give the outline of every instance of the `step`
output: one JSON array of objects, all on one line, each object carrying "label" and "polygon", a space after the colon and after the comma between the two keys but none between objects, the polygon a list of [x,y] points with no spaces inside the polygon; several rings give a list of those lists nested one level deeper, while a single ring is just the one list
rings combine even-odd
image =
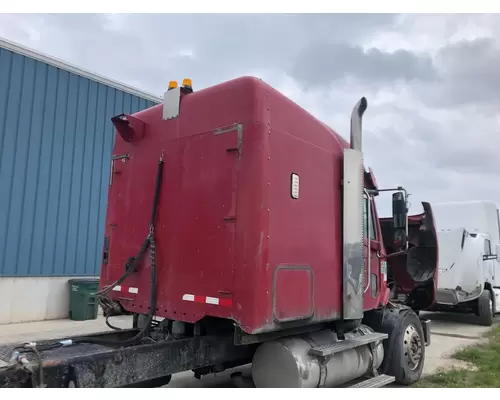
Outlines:
[{"label": "step", "polygon": [[331,355],[378,341],[383,340],[388,338],[388,334],[375,332],[367,335],[359,336],[353,339],[349,339],[343,340],[330,344],[323,345],[311,348],[309,351],[309,355],[320,356],[324,357]]},{"label": "step", "polygon": [[394,382],[395,381],[395,377],[382,374],[378,376],[367,379],[360,382],[351,386],[348,386],[348,388],[379,388],[385,386]]}]

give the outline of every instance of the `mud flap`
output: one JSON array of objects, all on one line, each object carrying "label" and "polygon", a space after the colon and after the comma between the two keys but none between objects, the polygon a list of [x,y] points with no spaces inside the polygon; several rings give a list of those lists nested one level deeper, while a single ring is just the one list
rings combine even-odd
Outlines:
[{"label": "mud flap", "polygon": [[421,318],[420,320],[422,327],[424,335],[425,345],[428,346],[431,344],[431,320]]}]

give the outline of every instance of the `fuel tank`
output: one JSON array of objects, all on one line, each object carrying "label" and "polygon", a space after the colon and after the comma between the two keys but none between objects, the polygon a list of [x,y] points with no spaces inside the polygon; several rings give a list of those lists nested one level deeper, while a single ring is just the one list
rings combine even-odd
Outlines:
[{"label": "fuel tank", "polygon": [[[254,356],[252,366],[252,377],[257,388],[300,388],[333,387],[341,385],[365,375],[374,367],[379,369],[384,357],[384,351],[382,342],[377,342],[374,347],[375,358],[369,344],[340,352],[326,358],[322,369],[322,362],[318,357],[309,355],[311,348],[321,345],[334,343],[338,341],[335,331],[325,330],[298,337],[283,338],[264,343],[258,348]],[[346,339],[352,339],[374,331],[362,325],[358,330],[345,334]]]}]

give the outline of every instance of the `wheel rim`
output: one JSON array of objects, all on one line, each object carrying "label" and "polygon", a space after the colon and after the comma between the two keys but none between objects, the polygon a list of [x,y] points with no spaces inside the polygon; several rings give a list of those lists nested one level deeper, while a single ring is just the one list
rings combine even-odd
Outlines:
[{"label": "wheel rim", "polygon": [[407,325],[403,339],[403,346],[405,359],[409,369],[413,371],[419,367],[422,357],[423,348],[422,341],[419,334],[414,325]]}]

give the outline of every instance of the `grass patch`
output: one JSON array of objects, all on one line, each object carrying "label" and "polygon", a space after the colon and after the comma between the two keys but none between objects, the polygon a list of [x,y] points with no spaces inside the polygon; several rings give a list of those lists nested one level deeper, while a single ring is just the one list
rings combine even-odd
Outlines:
[{"label": "grass patch", "polygon": [[500,327],[497,327],[487,334],[488,339],[488,343],[473,346],[460,350],[453,355],[453,358],[469,364],[475,367],[474,369],[454,369],[437,373],[423,378],[411,387],[429,388],[434,387],[461,388],[496,388],[500,387]]}]

